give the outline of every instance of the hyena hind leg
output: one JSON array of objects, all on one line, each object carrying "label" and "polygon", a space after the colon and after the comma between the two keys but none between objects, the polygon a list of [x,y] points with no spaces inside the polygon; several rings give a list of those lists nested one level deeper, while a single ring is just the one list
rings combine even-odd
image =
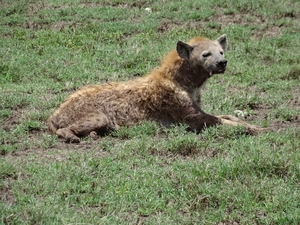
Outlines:
[{"label": "hyena hind leg", "polygon": [[79,143],[80,141],[80,137],[91,135],[93,137],[94,137],[99,133],[104,133],[111,129],[108,125],[109,121],[107,117],[102,113],[98,113],[100,114],[92,114],[87,115],[69,126],[69,127],[58,129],[55,133],[60,137],[64,138],[67,143]]},{"label": "hyena hind leg", "polygon": [[70,143],[78,143],[80,142],[80,138],[75,135],[70,128],[61,128],[56,131],[56,135],[61,138],[64,138],[65,140],[65,142]]}]

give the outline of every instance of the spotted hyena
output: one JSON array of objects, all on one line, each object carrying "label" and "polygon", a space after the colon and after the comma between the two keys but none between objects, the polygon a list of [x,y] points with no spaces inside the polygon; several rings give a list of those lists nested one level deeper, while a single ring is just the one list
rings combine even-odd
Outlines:
[{"label": "spotted hyena", "polygon": [[227,49],[227,36],[223,35],[215,40],[200,37],[196,37],[187,43],[178,40],[176,48],[163,58],[161,65],[158,69],[155,69],[147,75],[133,80],[122,82],[115,82],[98,85],[93,85],[84,87],[69,96],[65,102],[54,112],[48,120],[48,124],[50,131],[65,139],[68,142],[79,142],[81,136],[100,134],[108,132],[112,130],[118,130],[120,126],[128,126],[140,123],[141,121],[150,120],[156,121],[162,124],[167,124],[176,123],[187,124],[191,130],[198,131],[205,127],[221,124],[226,124],[235,126],[240,125],[244,126],[252,133],[258,133],[265,129],[244,122],[233,116],[228,115],[216,116],[205,113],[201,108],[200,103],[200,89],[206,80],[215,74],[225,73],[227,62],[223,55]]}]

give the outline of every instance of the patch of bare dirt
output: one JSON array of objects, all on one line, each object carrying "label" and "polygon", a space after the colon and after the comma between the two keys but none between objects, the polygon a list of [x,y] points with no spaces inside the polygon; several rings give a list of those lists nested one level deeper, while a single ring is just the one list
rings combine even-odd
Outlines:
[{"label": "patch of bare dirt", "polygon": [[[300,97],[296,95],[298,94],[300,94],[296,92],[294,96],[295,97],[291,99],[288,103],[289,107],[293,108],[298,109],[300,110]],[[293,90],[292,93],[294,93]]]},{"label": "patch of bare dirt", "polygon": [[[277,37],[281,36],[282,32],[281,31],[282,27],[274,25],[269,25],[265,22],[258,22],[259,19],[255,19],[255,20],[250,22],[245,20],[243,16],[241,15],[223,15],[219,18],[215,20],[213,18],[212,21],[217,23],[220,24],[211,29],[214,29],[221,30],[221,28],[227,26],[235,24],[240,24],[245,26],[254,25],[259,25],[260,27],[259,29],[255,29],[255,32],[253,32],[253,36],[260,39],[260,38],[267,37]],[[174,28],[191,29],[195,29],[199,30],[203,29],[207,27],[207,22],[197,21],[191,21],[182,23],[177,21],[167,20],[166,20],[162,22],[161,23],[157,30],[158,32],[163,33],[173,30]]]},{"label": "patch of bare dirt", "polygon": [[[273,107],[266,103],[248,103],[247,106],[254,112],[250,115],[246,115],[243,119],[251,123],[257,121],[265,120],[265,119],[269,118],[272,113]],[[272,119],[270,124],[270,128],[275,131],[283,131],[289,128],[300,128],[300,112],[299,115],[291,118],[287,120]],[[293,96],[289,101],[285,103],[286,107],[287,108],[295,110],[295,109],[300,111],[300,97],[299,89],[295,87],[291,88],[290,92],[291,96]],[[252,87],[247,87],[246,91],[251,93],[258,92],[260,93],[260,97],[265,98],[266,98],[267,92],[262,92],[255,86],[250,86]],[[227,89],[228,95],[236,93],[241,93],[239,92],[244,91],[239,88],[234,87],[236,86],[229,86]],[[241,110],[247,110],[245,109],[238,109]],[[207,91],[209,90],[204,90]]]},{"label": "patch of bare dirt", "polygon": [[[81,8],[100,8],[104,6],[108,6],[122,8],[142,8],[149,3],[146,2],[148,1],[140,1],[131,3],[121,2],[102,1],[98,2],[90,2],[88,1],[84,2],[84,1],[75,6],[79,6]],[[63,4],[57,5],[53,4],[49,4],[42,2],[40,3],[29,3],[28,6],[28,15],[35,15],[41,10],[56,10],[67,9],[72,7],[72,4]]]},{"label": "patch of bare dirt", "polygon": [[263,25],[260,29],[255,31],[255,33],[253,33],[253,36],[259,39],[266,37],[270,38],[273,37],[280,37],[282,33],[281,31],[281,27],[279,26],[275,26]]},{"label": "patch of bare dirt", "polygon": [[[269,128],[273,130],[274,131],[283,131],[290,128],[300,128],[300,116],[296,116],[286,120],[272,119],[270,123],[270,124]],[[261,120],[266,119],[268,118],[271,112],[271,108],[266,104],[258,104],[260,105],[255,105],[253,108],[254,112],[255,113],[245,119],[248,121],[257,121]],[[291,110],[293,108],[299,107],[299,105],[297,106],[291,106]]]},{"label": "patch of bare dirt", "polygon": [[199,30],[205,28],[205,23],[200,21],[197,21],[181,22],[169,19],[164,19],[160,24],[160,25],[157,29],[157,31],[161,33],[165,33],[170,31],[176,28],[183,29],[197,29]]},{"label": "patch of bare dirt", "polygon": [[182,150],[178,151],[174,151],[163,149],[150,148],[149,150],[149,154],[160,156],[165,158],[166,159],[165,164],[168,165],[170,161],[181,159],[182,160],[187,160],[187,161],[191,160],[195,160],[195,159],[200,162],[210,158],[214,158],[225,157],[227,156],[223,153],[220,153],[217,149],[208,148],[204,150],[197,147],[193,148],[182,148]]},{"label": "patch of bare dirt", "polygon": [[218,225],[239,225],[240,224],[238,220],[225,220],[223,221],[216,224]]},{"label": "patch of bare dirt", "polygon": [[[29,148],[31,149],[25,149],[21,151],[11,153],[11,157],[17,158],[21,159],[31,155],[40,159],[43,159],[49,162],[56,161],[61,162],[70,160],[69,153],[79,152],[79,153],[92,151],[95,157],[100,158],[110,155],[110,152],[103,149],[100,144],[99,146],[100,140],[94,140],[90,139],[82,141],[78,144],[66,144],[63,140],[59,140],[54,146],[48,148],[38,147],[40,146]],[[36,139],[36,140],[40,139],[41,133],[47,133],[41,131],[40,134],[30,135],[32,140]]]},{"label": "patch of bare dirt", "polygon": [[26,21],[24,25],[25,28],[28,29],[40,30],[41,29],[49,28],[54,31],[61,31],[64,29],[75,29],[79,27],[84,25],[83,23],[64,21],[59,21],[52,23],[41,23],[30,21]]},{"label": "patch of bare dirt", "polygon": [[236,13],[232,13],[234,14],[225,14],[217,15],[213,16],[212,21],[217,22],[223,26],[228,26],[232,25],[237,24],[244,26],[251,26],[256,25],[260,28],[254,30],[256,31],[254,33],[253,31],[253,36],[260,39],[260,38],[267,37],[277,37],[281,36],[282,32],[281,31],[282,28],[278,25],[269,25],[268,22],[265,18],[261,17],[254,16],[246,13],[242,14]]},{"label": "patch of bare dirt", "polygon": [[[267,104],[249,104],[249,106],[253,111],[253,113],[245,118],[244,117],[245,121],[252,122],[264,120],[268,118],[272,112],[272,108]],[[299,128],[300,126],[300,116],[296,116],[286,120],[272,119],[269,128],[275,131],[283,131],[289,128]],[[300,109],[299,100],[292,99],[290,102],[291,103],[287,105],[288,108],[295,109]]]},{"label": "patch of bare dirt", "polygon": [[237,13],[227,14],[217,13],[219,14],[215,14],[211,19],[212,21],[220,23],[223,26],[227,26],[235,24],[246,25],[260,25],[266,22],[264,18],[256,17],[248,15],[250,14],[245,13],[241,14]]},{"label": "patch of bare dirt", "polygon": [[14,205],[16,202],[15,198],[13,194],[13,192],[10,186],[10,185],[7,184],[3,186],[0,190],[0,200],[5,203],[9,205]]},{"label": "patch of bare dirt", "polygon": [[296,118],[290,121],[274,120],[272,121],[270,127],[271,125],[271,128],[275,131],[283,131],[289,128],[300,128],[300,118]]},{"label": "patch of bare dirt", "polygon": [[[216,9],[217,13],[210,18],[209,20],[219,25],[210,28],[213,29],[221,30],[222,27],[226,27],[232,25],[238,24],[244,26],[257,26],[252,35],[256,38],[260,39],[266,37],[270,38],[271,37],[278,37],[282,35],[282,28],[286,25],[282,24],[277,24],[273,23],[266,18],[262,16],[251,15],[250,12],[225,14],[222,9]],[[207,27],[207,21],[195,21],[181,22],[169,19],[163,20],[160,25],[157,31],[163,33],[171,30],[175,28],[190,29],[197,29],[199,30]],[[294,13],[287,13],[282,15],[282,19],[283,18],[293,21],[300,25],[300,20],[299,16]]]},{"label": "patch of bare dirt", "polygon": [[8,132],[16,128],[19,124],[20,120],[23,116],[25,112],[25,109],[21,106],[16,106],[14,109],[14,110],[13,114],[8,117],[8,118],[3,121],[4,122],[2,128],[3,129]]},{"label": "patch of bare dirt", "polygon": [[40,2],[38,3],[34,2],[27,4],[28,11],[28,15],[30,15],[30,16],[38,14],[38,12],[42,10],[53,9],[66,9],[70,7],[70,5],[68,4],[62,4],[58,5],[48,4],[44,2]]},{"label": "patch of bare dirt", "polygon": [[181,27],[184,26],[182,23],[168,19],[166,19],[160,23],[160,25],[157,29],[158,32],[163,33],[170,31],[177,27]]},{"label": "patch of bare dirt", "polygon": [[12,185],[11,185],[14,181],[27,178],[26,177],[26,175],[22,173],[18,172],[11,172],[13,173],[5,174],[3,177],[3,173],[1,178],[2,180],[2,184],[0,188],[0,201],[1,201],[10,206],[16,204],[16,200],[12,189]]}]

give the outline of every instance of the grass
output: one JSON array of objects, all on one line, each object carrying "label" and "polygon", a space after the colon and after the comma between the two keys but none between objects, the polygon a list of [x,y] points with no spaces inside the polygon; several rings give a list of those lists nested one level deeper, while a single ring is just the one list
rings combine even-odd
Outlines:
[{"label": "grass", "polygon": [[[132,0],[124,2],[119,0],[83,1],[79,0],[31,1],[26,0],[14,1],[3,0],[0,4],[0,217],[0,224],[214,224],[218,225],[249,224],[299,224],[300,141],[299,98],[299,35],[300,7],[299,2],[278,0],[266,2],[261,0],[223,1],[154,1]],[[259,136],[249,136],[242,127],[216,127],[205,130],[199,134],[188,132],[184,126],[162,128],[151,122],[120,130],[97,140],[86,138],[78,145],[68,145],[58,138],[47,133],[46,120],[68,95],[83,85],[131,79],[145,74],[159,65],[160,59],[173,48],[178,40],[187,41],[197,35],[215,39],[223,33],[228,35],[230,46],[226,57],[230,63],[226,74],[212,77],[203,90],[203,109],[214,114],[233,114],[237,110],[244,111],[248,122],[267,127],[272,127],[273,131]],[[144,9],[151,8],[151,14]]]}]

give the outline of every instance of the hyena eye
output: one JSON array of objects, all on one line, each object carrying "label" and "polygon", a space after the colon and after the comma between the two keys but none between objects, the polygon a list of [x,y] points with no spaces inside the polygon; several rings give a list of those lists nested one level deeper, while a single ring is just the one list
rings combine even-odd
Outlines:
[{"label": "hyena eye", "polygon": [[221,50],[220,53],[222,56],[224,54]]},{"label": "hyena eye", "polygon": [[205,58],[211,55],[211,53],[209,52],[205,52],[201,54],[203,55],[202,56]]}]

